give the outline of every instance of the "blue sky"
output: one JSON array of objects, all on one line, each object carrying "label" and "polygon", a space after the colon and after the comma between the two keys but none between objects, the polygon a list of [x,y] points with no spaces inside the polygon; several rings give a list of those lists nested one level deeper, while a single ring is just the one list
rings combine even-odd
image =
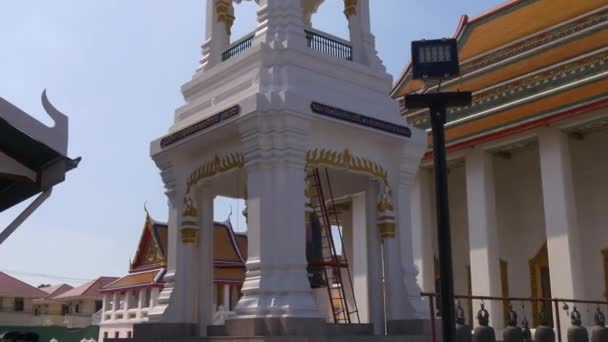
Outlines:
[{"label": "blue sky", "polygon": [[[144,219],[144,201],[155,219],[166,220],[166,200],[157,168],[149,157],[149,142],[165,133],[172,122],[174,110],[183,103],[179,87],[190,79],[199,62],[204,26],[204,0],[114,0],[92,1],[66,0],[0,1],[0,96],[46,123],[50,123],[40,104],[40,93],[45,87],[52,103],[70,117],[70,157],[83,156],[80,166],[69,174],[66,182],[58,186],[49,200],[6,241],[0,247],[0,271],[5,271],[33,284],[66,282],[74,284],[101,275],[120,275],[125,273],[134,254]],[[474,16],[503,2],[499,0],[468,1],[462,0],[370,0],[372,8],[372,25],[379,53],[391,75],[398,75],[409,59],[409,41],[422,38],[438,38],[452,35],[462,14]],[[347,39],[347,23],[342,13],[343,1],[326,0],[312,20],[314,27]],[[255,5],[250,2],[237,6],[233,37],[237,39],[255,28]],[[216,203],[215,219],[223,221],[231,210],[241,212],[243,203],[223,200]],[[0,214],[0,228],[4,228],[24,207],[27,203]],[[232,224],[242,230],[246,224],[234,214]]]}]

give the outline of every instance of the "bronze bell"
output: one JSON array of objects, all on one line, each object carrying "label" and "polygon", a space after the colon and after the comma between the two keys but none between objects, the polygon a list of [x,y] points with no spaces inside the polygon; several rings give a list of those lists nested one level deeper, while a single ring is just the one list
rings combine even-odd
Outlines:
[{"label": "bronze bell", "polygon": [[464,311],[459,302],[458,302],[456,310],[456,342],[471,342],[472,340],[471,327],[466,324],[464,315]]},{"label": "bronze bell", "polygon": [[512,306],[510,308],[509,315],[507,321],[507,326],[503,332],[503,342],[524,342],[524,335],[521,329],[517,325],[517,315]]},{"label": "bronze bell", "polygon": [[592,329],[591,338],[591,342],[608,342],[608,328],[606,327],[605,316],[601,311],[598,305],[594,318],[595,324]]},{"label": "bronze bell", "polygon": [[473,342],[494,342],[496,341],[494,329],[489,326],[489,314],[485,307],[483,303],[481,303],[481,309],[478,311],[477,318],[479,326],[474,329],[473,338]]},{"label": "bronze bell", "polygon": [[586,328],[582,326],[581,316],[579,311],[577,309],[574,305],[572,311],[570,315],[572,325],[568,328],[567,333],[567,338],[568,342],[588,342],[589,340],[588,333]]},{"label": "bronze bell", "polygon": [[534,335],[534,342],[555,342],[555,337],[556,339],[555,333],[552,327],[548,323],[543,310],[542,309],[539,315],[540,325],[536,329]]},{"label": "bronze bell", "polygon": [[531,342],[532,340],[532,336],[531,331],[529,328],[529,323],[525,315],[522,321],[522,326],[521,328],[524,342]]}]

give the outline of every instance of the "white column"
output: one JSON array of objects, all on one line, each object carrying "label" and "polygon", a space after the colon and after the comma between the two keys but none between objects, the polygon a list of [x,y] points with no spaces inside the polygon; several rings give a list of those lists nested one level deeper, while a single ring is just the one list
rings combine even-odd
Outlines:
[{"label": "white column", "polygon": [[[431,316],[427,306],[423,303],[421,295],[421,289],[416,280],[418,272],[415,267],[413,253],[413,248],[412,241],[413,239],[411,209],[411,191],[414,186],[420,158],[425,149],[414,146],[410,146],[401,166],[398,182],[395,187],[394,207],[396,208],[396,217],[397,221],[396,238],[399,244],[400,258],[400,266],[403,270],[400,282],[403,289],[403,296],[405,300],[403,306],[405,310],[401,315],[407,320],[427,320]],[[427,252],[432,253],[432,250]]]},{"label": "white column", "polygon": [[158,301],[160,293],[160,292],[159,288],[155,287],[154,286],[151,290],[149,307],[152,308],[158,305]]},{"label": "white column", "polygon": [[154,160],[160,170],[161,176],[166,189],[165,193],[168,200],[168,241],[167,270],[163,278],[164,286],[158,297],[156,302],[150,308],[148,315],[150,321],[178,323],[184,321],[180,311],[185,298],[183,294],[179,293],[178,287],[180,282],[178,269],[182,259],[183,251],[180,247],[181,242],[180,231],[180,218],[184,197],[183,189],[178,188],[176,170],[172,160],[166,155],[157,155]]},{"label": "white column", "polygon": [[258,16],[258,25],[256,31],[255,40],[254,44],[260,43],[264,43],[276,49],[287,48],[306,49],[306,42],[304,30],[304,22],[301,4],[301,0],[257,0],[259,5]]},{"label": "white column", "polygon": [[[218,0],[207,0],[206,15],[205,41],[202,46],[202,55],[199,68],[196,71],[207,70],[220,63],[222,54],[230,45],[230,27],[226,27],[226,19],[219,20],[217,8]],[[231,1],[221,0],[225,6],[232,6]]]},{"label": "white column", "polygon": [[142,308],[144,307],[144,303],[146,289],[144,288],[140,288],[138,291],[138,303],[137,308],[138,308],[136,316],[137,319],[141,319],[142,317]]},{"label": "white column", "polygon": [[[539,149],[543,198],[549,262],[551,289],[551,296],[561,298],[584,299],[584,281],[577,221],[577,216],[572,175],[572,170],[567,135],[556,129],[546,128],[539,133]],[[561,314],[561,327],[569,327],[569,321],[565,315]]]},{"label": "white column", "polygon": [[224,285],[223,286],[224,290],[223,295],[223,305],[225,310],[228,311],[230,308],[230,285],[226,284]]},{"label": "white column", "polygon": [[418,283],[424,292],[435,292],[433,248],[432,233],[434,227],[432,223],[432,175],[429,169],[420,169],[416,177],[411,196],[412,243],[414,263],[418,269]]},{"label": "white column", "polygon": [[117,292],[113,292],[115,293],[112,293],[112,307],[111,320],[115,320],[116,318],[116,312],[119,308],[119,303],[117,303],[118,299],[118,295]]},{"label": "white column", "polygon": [[[355,2],[354,12],[350,6],[345,6],[345,14],[349,22],[350,40],[353,50],[353,61],[373,68],[380,71],[386,71],[377,54],[375,46],[375,38],[371,32],[369,0],[359,0]],[[344,2],[349,4],[349,1]]]},{"label": "white column", "polygon": [[213,201],[214,196],[207,187],[204,187],[200,195],[200,208],[199,206],[201,228],[198,243],[198,253],[196,259],[198,270],[198,286],[197,290],[198,298],[198,320],[200,332],[200,336],[206,336],[207,330],[207,326],[213,324],[213,315],[214,311],[213,300],[213,291],[209,291],[213,288],[213,261],[214,245],[213,241],[214,223],[213,215],[214,209]]},{"label": "white column", "polygon": [[367,223],[366,234],[367,238],[369,290],[369,310],[370,320],[374,327],[374,334],[379,335],[384,334],[385,327],[384,286],[383,282],[382,265],[381,238],[377,228],[377,213],[378,191],[378,185],[376,181],[370,179],[367,186],[365,202]]},{"label": "white column", "polygon": [[[401,264],[401,257],[399,249],[399,238],[400,232],[396,231],[395,237],[389,238],[382,239],[383,246],[386,296],[386,320],[405,320],[411,308],[406,300],[407,293],[402,281],[404,276]],[[376,226],[371,226],[370,228],[377,231]]]},{"label": "white column", "polygon": [[370,312],[370,283],[371,279],[368,278],[368,251],[367,238],[368,226],[366,210],[366,193],[359,193],[352,197],[351,213],[352,217],[352,257],[349,261],[352,268],[353,285],[358,307],[361,323],[369,323],[371,319]]},{"label": "white column", "polygon": [[[492,155],[478,148],[466,156],[466,185],[469,231],[469,235],[472,295],[497,296],[502,296],[500,275],[499,250],[496,211],[494,176]],[[485,305],[490,315],[490,325],[500,329],[503,325],[502,303],[495,301],[486,301]],[[474,312],[479,308],[479,303],[474,302]]]},{"label": "white column", "polygon": [[246,165],[248,197],[247,203],[248,213],[248,253],[246,278],[242,289],[243,295],[235,307],[236,319],[245,318],[321,318],[314,300],[307,277],[305,247],[305,225],[303,211],[305,204],[304,192],[305,164],[305,154],[308,142],[309,121],[302,116],[282,112],[278,113],[249,114],[239,122],[239,126]]}]

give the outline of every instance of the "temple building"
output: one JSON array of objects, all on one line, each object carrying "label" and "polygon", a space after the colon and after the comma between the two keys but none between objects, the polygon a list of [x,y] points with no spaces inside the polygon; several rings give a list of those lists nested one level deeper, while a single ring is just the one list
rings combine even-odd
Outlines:
[{"label": "temple building", "polygon": [[[166,223],[159,222],[153,219],[147,214],[136,252],[130,265],[128,274],[108,284],[101,290],[103,297],[99,335],[98,341],[102,342],[107,338],[128,338],[132,336],[134,324],[147,321],[150,308],[157,305],[160,293],[164,285],[162,278],[166,271],[167,261],[167,256],[170,252],[168,244],[168,227]],[[245,234],[234,232],[229,218],[224,222],[215,222],[213,251],[214,257],[214,286],[204,290],[213,293],[214,324],[223,324],[225,317],[230,314],[241,294],[241,288],[245,275],[245,262],[247,254],[247,238]]]},{"label": "temple building", "polygon": [[[455,293],[476,295],[599,300],[608,300],[608,237],[606,233],[608,217],[608,155],[605,150],[608,144],[608,4],[605,0],[514,0],[474,18],[463,16],[454,35],[457,39],[460,58],[460,77],[442,81],[441,89],[445,91],[468,90],[473,92],[472,106],[449,109],[446,130],[449,170],[449,193]],[[418,283],[425,292],[436,292],[438,278],[432,158],[429,146],[417,175],[411,199],[414,257],[419,272]],[[412,80],[411,63],[404,70],[395,84],[391,96],[401,101],[406,94],[438,91],[439,85]],[[514,302],[515,310],[536,324],[541,310],[548,319],[558,314],[547,305]],[[429,114],[427,110],[410,110],[402,103],[401,112],[408,123],[426,131],[431,145]],[[501,328],[508,303],[486,302],[493,326]],[[466,303],[469,323],[479,308],[478,303]],[[591,323],[593,312],[582,306],[583,324]],[[561,327],[569,326],[567,315],[560,310]]]}]

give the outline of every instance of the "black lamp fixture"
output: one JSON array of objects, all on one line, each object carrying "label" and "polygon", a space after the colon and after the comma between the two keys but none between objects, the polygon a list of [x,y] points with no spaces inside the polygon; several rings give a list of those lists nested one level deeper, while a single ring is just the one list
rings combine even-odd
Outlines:
[{"label": "black lamp fixture", "polygon": [[413,79],[440,79],[453,77],[459,75],[459,64],[457,44],[457,39],[443,39],[425,40],[413,41],[411,45],[412,49],[412,53]]}]

